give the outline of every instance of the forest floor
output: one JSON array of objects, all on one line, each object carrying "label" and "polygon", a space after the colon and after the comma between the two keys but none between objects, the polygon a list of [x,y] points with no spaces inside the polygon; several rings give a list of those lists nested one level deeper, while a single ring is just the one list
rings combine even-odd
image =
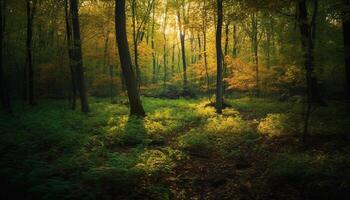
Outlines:
[{"label": "forest floor", "polygon": [[218,116],[213,108],[205,106],[210,102],[204,99],[192,100],[181,99],[177,100],[142,98],[148,116],[143,119],[128,117],[128,106],[123,104],[111,104],[105,99],[90,99],[92,112],[86,115],[70,110],[67,102],[48,100],[42,101],[32,108],[18,104],[13,115],[7,116],[2,114],[0,120],[0,161],[1,199],[160,199],[241,199],[347,199],[350,194],[350,117],[347,105],[337,102],[329,102],[328,107],[319,107],[312,113],[311,134],[307,147],[302,144],[300,133],[302,129],[302,105],[294,102],[282,102],[270,99],[243,98],[226,100],[232,107],[224,110],[223,115]]}]

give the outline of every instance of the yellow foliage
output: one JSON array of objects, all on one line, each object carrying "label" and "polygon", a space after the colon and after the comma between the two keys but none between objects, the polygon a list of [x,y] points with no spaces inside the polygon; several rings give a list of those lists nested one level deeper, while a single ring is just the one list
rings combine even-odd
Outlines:
[{"label": "yellow foliage", "polygon": [[232,76],[224,80],[229,84],[229,89],[248,90],[250,90],[256,88],[256,75],[255,66],[251,64],[243,62],[243,61],[237,58],[227,57],[226,62],[228,66],[232,71]]}]

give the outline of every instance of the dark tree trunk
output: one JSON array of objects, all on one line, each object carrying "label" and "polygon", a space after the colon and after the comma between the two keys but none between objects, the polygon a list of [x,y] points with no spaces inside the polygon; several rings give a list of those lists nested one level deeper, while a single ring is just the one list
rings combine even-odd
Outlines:
[{"label": "dark tree trunk", "polygon": [[315,32],[316,28],[315,27],[316,17],[318,6],[317,0],[314,0],[314,12],[312,17],[312,21],[313,22],[309,23],[307,6],[306,5],[306,0],[299,0],[298,6],[299,12],[299,25],[301,36],[302,44],[302,48],[304,56],[304,66],[308,76],[311,76],[306,78],[310,87],[311,97],[311,101],[324,104],[320,94],[317,79],[314,74],[314,48]]},{"label": "dark tree trunk", "polygon": [[2,108],[6,113],[10,113],[12,112],[10,100],[9,95],[9,86],[7,85],[8,81],[6,79],[5,81],[5,76],[3,66],[3,42],[5,25],[5,0],[0,0],[0,95]]},{"label": "dark tree trunk", "polygon": [[137,87],[137,82],[132,67],[131,58],[127,38],[126,27],[125,4],[125,0],[115,0],[115,21],[116,39],[118,46],[120,60],[123,76],[125,80],[130,104],[130,114],[142,117],[146,115],[142,105]]},{"label": "dark tree trunk", "polygon": [[307,98],[307,106],[305,116],[304,127],[303,140],[305,144],[308,134],[309,120],[311,113],[311,109],[313,100],[319,99],[319,95],[317,87],[317,81],[315,77],[313,77],[314,65],[314,53],[313,55],[314,48],[315,28],[314,24],[316,19],[317,7],[318,7],[317,0],[314,0],[315,4],[314,5],[314,13],[313,18],[311,24],[309,24],[307,7],[306,4],[306,0],[299,0],[298,5],[299,16],[298,17],[300,33],[301,33],[301,41],[303,53],[304,61],[304,66],[306,71],[306,75],[307,91],[306,90]]},{"label": "dark tree trunk", "polygon": [[[26,97],[28,94],[28,99],[29,105],[34,105],[34,73],[32,56],[32,52],[33,32],[33,27],[34,17],[36,10],[36,6],[37,2],[36,0],[30,1],[32,0],[28,0],[26,1],[27,19],[27,26],[26,47],[26,59],[25,76],[27,77],[28,83],[25,84],[26,90]],[[27,89],[28,86],[28,91]]]},{"label": "dark tree trunk", "polygon": [[171,74],[171,79],[174,75],[175,71],[175,44],[173,44],[172,49],[172,59]]},{"label": "dark tree trunk", "polygon": [[343,23],[343,31],[344,43],[345,61],[346,81],[346,94],[349,101],[350,99],[350,11],[349,13],[350,5],[350,1],[348,0],[344,0]]},{"label": "dark tree trunk", "polygon": [[73,63],[73,52],[72,39],[72,35],[71,22],[68,10],[68,0],[65,0],[65,17],[66,29],[67,41],[68,49],[69,63],[69,67],[71,74],[71,85],[72,89],[71,94],[72,95],[71,100],[71,107],[74,111],[76,107],[76,96],[77,90],[76,85],[76,81]]},{"label": "dark tree trunk", "polygon": [[198,45],[198,62],[201,61],[202,57],[202,46],[201,41],[200,34],[199,31],[197,35]]},{"label": "dark tree trunk", "polygon": [[80,34],[80,27],[79,20],[78,7],[77,0],[70,0],[70,7],[72,20],[73,38],[73,48],[72,55],[77,84],[77,88],[79,92],[81,104],[81,108],[82,112],[86,113],[89,112],[89,108],[86,89],[84,73],[82,55],[81,39]]},{"label": "dark tree trunk", "polygon": [[223,65],[222,61],[223,59],[221,42],[222,34],[223,13],[223,11],[222,0],[217,0],[217,20],[216,39],[216,44],[217,64],[217,77],[216,96],[216,111],[219,115],[220,114],[222,113],[223,105]]}]

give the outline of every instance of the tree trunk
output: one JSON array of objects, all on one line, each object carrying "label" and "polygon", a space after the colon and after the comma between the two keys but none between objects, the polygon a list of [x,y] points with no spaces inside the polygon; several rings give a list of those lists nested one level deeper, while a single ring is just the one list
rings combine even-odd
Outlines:
[{"label": "tree trunk", "polygon": [[[32,0],[28,0],[26,1],[27,21],[27,25],[26,46],[26,63],[25,72],[26,70],[25,76],[27,77],[28,83],[25,84],[26,90],[24,90],[28,92],[29,93],[24,95],[28,95],[28,99],[29,105],[34,105],[34,73],[32,57],[32,52],[33,32],[33,27],[34,17],[36,10],[36,6],[37,2],[36,0],[30,1]],[[28,86],[28,91],[27,89]]]},{"label": "tree trunk", "polygon": [[315,77],[313,77],[314,57],[313,53],[314,47],[314,43],[315,29],[314,24],[316,19],[317,7],[318,7],[317,0],[314,0],[315,4],[314,5],[314,13],[313,18],[311,24],[309,24],[307,7],[306,6],[306,0],[299,0],[298,5],[299,14],[298,19],[301,36],[301,41],[303,53],[304,61],[304,66],[306,71],[306,75],[307,91],[306,90],[307,98],[307,105],[305,117],[304,125],[303,140],[305,145],[308,134],[309,119],[311,114],[311,109],[313,100],[319,97],[317,89],[317,81]]},{"label": "tree trunk", "polygon": [[216,111],[218,114],[222,114],[223,104],[223,65],[222,60],[223,60],[221,43],[222,33],[223,13],[223,11],[222,0],[217,0],[217,20],[216,39],[216,44],[217,64],[217,77],[216,96]]},{"label": "tree trunk", "polygon": [[166,53],[167,43],[166,30],[167,24],[167,20],[168,6],[166,2],[166,5],[164,6],[166,6],[164,15],[164,19],[163,36],[164,41],[163,50],[163,57],[164,73],[164,87],[166,87],[166,83],[168,78],[168,74],[167,61],[167,51]]},{"label": "tree trunk", "polygon": [[237,31],[237,27],[238,26],[234,25],[233,32],[233,57],[236,58],[237,58],[238,54],[238,48],[237,50],[238,46],[237,48],[238,44],[238,38]]},{"label": "tree trunk", "polygon": [[130,115],[140,116],[141,117],[146,116],[142,105],[137,87],[137,82],[132,67],[131,58],[127,38],[126,27],[125,4],[125,0],[115,0],[115,23],[116,39],[118,46],[120,60],[123,76],[125,79],[130,105]]},{"label": "tree trunk", "polygon": [[210,99],[210,82],[208,66],[207,55],[207,31],[206,33],[207,25],[207,19],[206,4],[206,0],[204,0],[203,3],[203,14],[202,18],[203,20],[202,24],[203,40],[204,62],[205,71],[206,75],[207,91]]},{"label": "tree trunk", "polygon": [[71,81],[72,89],[71,94],[72,92],[71,107],[74,111],[76,107],[76,96],[77,90],[76,85],[76,81],[74,69],[73,60],[73,56],[72,35],[71,22],[68,10],[68,0],[65,0],[65,16],[66,30],[67,40],[68,50],[69,62],[69,66],[71,74]]},{"label": "tree trunk", "polygon": [[77,0],[70,0],[70,7],[72,20],[73,40],[73,45],[72,58],[75,71],[76,78],[77,84],[77,88],[79,92],[80,96],[81,106],[81,111],[85,113],[89,112],[89,108],[86,89],[84,73],[82,55],[81,39],[80,34],[80,27],[79,20],[78,7]]},{"label": "tree trunk", "polygon": [[259,65],[258,48],[258,26],[257,13],[254,13],[252,16],[252,43],[253,57],[253,61],[255,65],[256,79],[256,96],[259,97],[260,95],[260,84],[259,69]]},{"label": "tree trunk", "polygon": [[183,90],[184,94],[187,94],[188,92],[188,88],[187,71],[186,59],[186,55],[185,50],[186,52],[185,45],[185,29],[183,26],[180,12],[178,9],[177,13],[177,17],[179,26],[179,31],[181,47],[182,60],[183,70]]},{"label": "tree trunk", "polygon": [[172,59],[171,74],[171,79],[174,75],[175,71],[175,44],[173,44],[172,49]]},{"label": "tree trunk", "polygon": [[348,0],[344,0],[343,17],[343,31],[344,43],[345,61],[346,81],[346,94],[349,101],[350,99],[350,11],[349,13],[350,5],[350,1]]},{"label": "tree trunk", "polygon": [[0,93],[1,103],[3,111],[7,113],[11,113],[12,112],[9,95],[9,88],[7,84],[7,83],[9,81],[5,80],[5,76],[3,66],[3,47],[4,41],[3,41],[5,25],[4,19],[5,21],[5,0],[0,0]]},{"label": "tree trunk", "polygon": [[316,19],[318,7],[318,0],[314,0],[314,11],[311,23],[309,23],[308,14],[306,3],[306,0],[299,0],[299,25],[302,41],[302,47],[305,61],[304,65],[307,72],[310,75],[309,80],[308,79],[311,92],[311,101],[319,103],[324,104],[323,100],[320,93],[317,79],[314,73],[314,47],[316,24]]},{"label": "tree trunk", "polygon": [[152,19],[152,36],[151,40],[152,54],[152,83],[156,83],[156,66],[155,49],[154,37],[155,33],[155,4],[153,4]]},{"label": "tree trunk", "polygon": [[136,5],[136,0],[132,0],[132,23],[133,35],[134,53],[134,62],[136,73],[136,79],[138,86],[139,89],[140,85],[140,72],[138,62],[138,34],[136,32],[137,21],[136,17],[137,17],[136,9],[137,3]]}]

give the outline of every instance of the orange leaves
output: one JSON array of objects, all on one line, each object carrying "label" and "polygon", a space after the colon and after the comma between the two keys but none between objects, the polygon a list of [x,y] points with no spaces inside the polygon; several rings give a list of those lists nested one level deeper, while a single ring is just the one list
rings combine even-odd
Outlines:
[{"label": "orange leaves", "polygon": [[256,76],[255,65],[243,62],[243,61],[237,58],[234,58],[227,56],[226,59],[227,66],[229,71],[232,71],[231,76],[225,79],[229,86],[228,90],[229,89],[247,90],[254,89],[256,86]]}]

